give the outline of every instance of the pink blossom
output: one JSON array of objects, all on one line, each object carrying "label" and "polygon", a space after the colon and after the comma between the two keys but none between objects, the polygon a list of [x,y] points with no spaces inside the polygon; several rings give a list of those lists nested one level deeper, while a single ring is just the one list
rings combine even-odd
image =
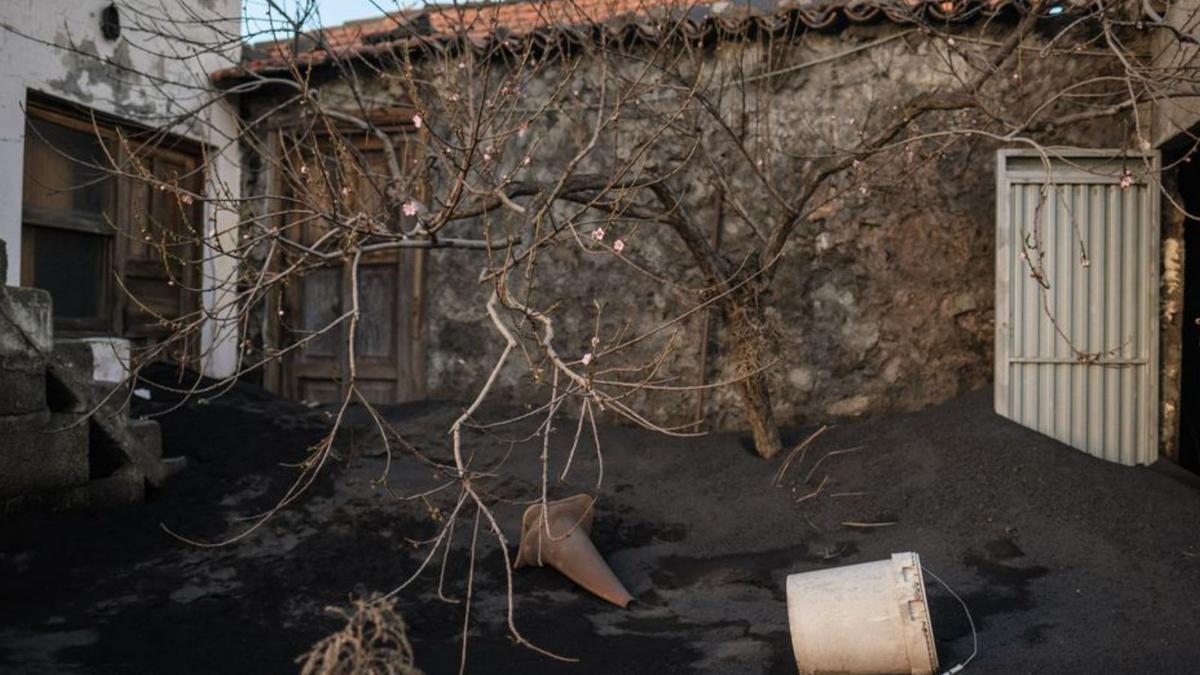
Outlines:
[{"label": "pink blossom", "polygon": [[528,123],[524,123],[520,125],[517,131],[518,138],[524,138],[527,133],[528,129]]},{"label": "pink blossom", "polygon": [[419,207],[417,203],[413,200],[408,200],[403,204],[402,209],[404,215],[409,216],[414,216],[418,213]]},{"label": "pink blossom", "polygon": [[1134,181],[1132,173],[1127,169],[1125,169],[1120,180],[1120,186],[1122,189],[1126,189],[1132,186]]},{"label": "pink blossom", "polygon": [[584,354],[581,359],[581,363],[586,366],[590,363],[593,358],[593,354],[589,352]]},{"label": "pink blossom", "polygon": [[614,252],[621,253],[625,248],[625,241],[619,239],[614,242],[613,246]]},{"label": "pink blossom", "polygon": [[413,125],[418,129],[422,128],[423,124],[423,120],[422,116],[418,113],[413,115],[412,118]]},{"label": "pink blossom", "polygon": [[592,231],[591,237],[596,241],[602,241],[606,234],[605,230],[599,227]]}]

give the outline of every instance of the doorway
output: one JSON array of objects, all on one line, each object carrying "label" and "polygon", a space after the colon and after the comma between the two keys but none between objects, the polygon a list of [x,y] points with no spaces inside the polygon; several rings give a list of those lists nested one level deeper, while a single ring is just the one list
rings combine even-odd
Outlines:
[{"label": "doorway", "polygon": [[[1189,218],[1184,223],[1184,250],[1181,383],[1179,422],[1179,461],[1182,466],[1200,474],[1200,220]],[[1200,161],[1181,163],[1179,175],[1181,191],[1185,207],[1190,215],[1200,215]]]},{"label": "doorway", "polygon": [[[283,363],[278,392],[292,399],[318,403],[337,403],[350,393],[350,373],[355,374],[354,387],[362,398],[374,404],[397,403],[420,399],[425,396],[425,380],[421,302],[424,250],[385,248],[364,254],[355,272],[346,260],[334,260],[310,270],[287,287],[277,323],[281,343],[299,347],[289,351]],[[377,137],[354,137],[354,145],[340,154],[332,142],[309,148],[304,137],[295,142],[285,138],[284,155],[277,165],[278,179],[296,202],[309,204],[309,208],[327,208],[338,194],[345,210],[371,215],[375,223],[400,223],[400,227],[411,229],[415,224],[411,215],[389,214],[384,187],[390,179],[386,156]],[[294,208],[285,227],[308,246],[329,235],[331,222],[307,216],[303,209]],[[417,151],[415,138],[410,134],[397,134],[396,153],[402,166],[410,166]],[[346,320],[356,296],[360,315],[350,351],[350,322]],[[302,172],[284,171],[289,162],[307,168]]]},{"label": "doorway", "polygon": [[[1160,222],[1152,173],[1158,170],[1158,155],[1128,156],[1117,150],[1062,149],[1051,161],[1052,172],[1048,174],[1043,158],[1032,150],[998,150],[997,192],[995,406],[996,413],[1098,458],[1127,465],[1150,464],[1158,458],[1159,434],[1158,364],[1159,326],[1156,315],[1159,297]],[[1030,260],[1037,260],[1037,277],[1032,273]]]}]

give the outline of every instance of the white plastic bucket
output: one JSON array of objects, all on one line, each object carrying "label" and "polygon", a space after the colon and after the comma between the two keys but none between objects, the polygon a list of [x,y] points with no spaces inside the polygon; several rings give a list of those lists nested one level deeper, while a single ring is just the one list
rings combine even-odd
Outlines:
[{"label": "white plastic bucket", "polygon": [[887,560],[792,575],[786,581],[788,618],[794,654],[800,672],[806,675],[825,674],[895,674],[930,675],[936,671],[938,662],[919,558],[916,553],[895,553]]}]

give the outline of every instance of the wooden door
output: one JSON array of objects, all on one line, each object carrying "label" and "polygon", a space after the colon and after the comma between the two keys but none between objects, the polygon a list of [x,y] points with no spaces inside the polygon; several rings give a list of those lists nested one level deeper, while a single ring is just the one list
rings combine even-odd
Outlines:
[{"label": "wooden door", "polygon": [[1157,157],[1124,157],[1118,152],[1078,150],[1053,159],[1047,168],[1040,155],[1004,150],[998,156],[995,405],[997,413],[1097,457],[1124,464],[1147,464],[1158,457],[1158,303],[1160,222],[1158,218]]},{"label": "wooden door", "polygon": [[[198,309],[202,262],[198,244],[202,221],[201,208],[191,195],[201,193],[202,179],[194,156],[156,148],[130,160],[148,175],[148,180],[124,180],[122,211],[119,220],[124,224],[117,261],[123,288],[117,299],[117,314],[121,334],[143,344],[162,341],[180,329],[179,321]],[[197,352],[195,344],[176,344],[164,356],[187,365]]]},{"label": "wooden door", "polygon": [[[338,402],[347,393],[350,373],[349,321],[346,317],[354,307],[356,287],[359,312],[353,351],[357,390],[372,403],[404,402],[425,396],[419,291],[422,277],[423,252],[392,250],[363,255],[356,272],[350,262],[342,261],[317,268],[290,285],[281,326],[292,343],[305,342],[286,360],[283,375],[284,393],[295,399],[318,402]],[[304,187],[319,205],[329,190],[349,190],[342,198],[345,205],[375,219],[381,228],[388,220],[381,188],[387,177],[383,155],[376,147],[364,142],[351,161],[357,167],[365,165],[367,170],[340,170],[337,157],[307,158]],[[327,225],[309,220],[292,234],[311,244],[327,231]],[[397,150],[404,157],[407,145]]]}]

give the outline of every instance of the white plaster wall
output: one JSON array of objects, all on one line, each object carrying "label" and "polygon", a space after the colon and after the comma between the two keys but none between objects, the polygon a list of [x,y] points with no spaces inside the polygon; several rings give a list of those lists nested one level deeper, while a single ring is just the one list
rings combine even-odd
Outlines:
[{"label": "white plaster wall", "polygon": [[[239,34],[241,0],[124,0],[116,3],[121,13],[122,31],[118,40],[108,41],[100,33],[100,12],[111,0],[1,0],[0,5],[0,237],[7,241],[10,257],[7,284],[16,285],[20,278],[22,173],[24,138],[24,104],[31,89],[152,127],[169,127],[174,132],[207,143],[215,156],[209,176],[210,190],[232,201],[207,205],[206,231],[234,234],[240,172],[236,143],[236,106],[225,100],[206,107],[199,119],[183,126],[172,123],[177,117],[212,102],[215,93],[208,83],[208,73],[234,64],[240,55],[238,41],[225,38]],[[231,339],[210,325],[203,335],[206,356],[205,373],[220,377],[234,372],[237,356],[236,335]],[[233,282],[234,266],[230,260],[216,256],[205,263],[206,305],[213,309]]]}]

